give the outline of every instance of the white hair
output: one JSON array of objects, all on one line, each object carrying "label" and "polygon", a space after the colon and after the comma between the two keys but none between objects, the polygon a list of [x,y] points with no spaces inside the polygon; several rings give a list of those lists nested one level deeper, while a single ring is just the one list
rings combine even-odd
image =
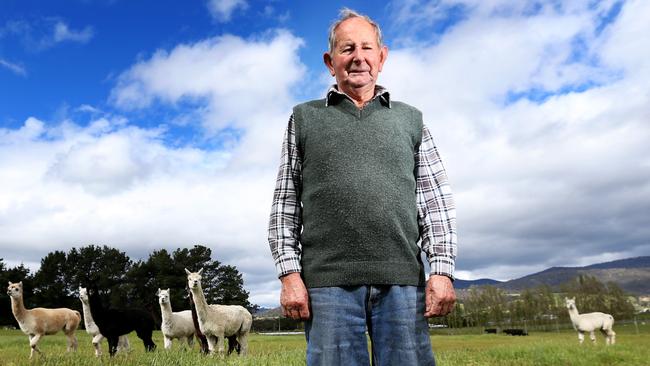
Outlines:
[{"label": "white hair", "polygon": [[383,42],[382,33],[379,25],[368,16],[357,12],[351,9],[345,7],[340,10],[339,14],[339,18],[332,24],[329,30],[329,53],[332,53],[336,44],[336,35],[335,33],[338,26],[344,21],[351,18],[359,17],[367,21],[374,28],[377,38],[377,44],[381,47],[383,46]]}]

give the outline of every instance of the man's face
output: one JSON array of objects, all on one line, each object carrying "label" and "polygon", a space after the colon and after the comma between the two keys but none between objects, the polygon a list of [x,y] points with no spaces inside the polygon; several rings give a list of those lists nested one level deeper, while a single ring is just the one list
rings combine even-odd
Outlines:
[{"label": "man's face", "polygon": [[341,91],[348,93],[356,89],[374,88],[378,75],[382,68],[387,55],[387,47],[378,47],[377,36],[372,25],[362,18],[355,17],[346,20],[339,25],[336,30],[336,43],[332,52],[324,54],[324,60],[332,76],[334,76]]}]

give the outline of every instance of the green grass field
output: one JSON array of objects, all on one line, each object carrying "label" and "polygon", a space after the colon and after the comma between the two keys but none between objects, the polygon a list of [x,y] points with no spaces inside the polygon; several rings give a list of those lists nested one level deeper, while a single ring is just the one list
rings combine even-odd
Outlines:
[{"label": "green grass field", "polygon": [[[430,336],[439,366],[499,365],[528,366],[583,365],[587,366],[602,365],[650,366],[650,325],[639,325],[638,335],[633,324],[614,326],[617,333],[617,345],[605,348],[603,337],[598,333],[596,347],[587,340],[579,347],[576,333],[572,331],[563,331],[559,333],[532,332],[529,336],[517,337],[502,335],[462,334],[448,335],[444,329]],[[235,356],[223,357],[207,357],[198,353],[196,344],[193,350],[181,351],[175,342],[173,350],[164,351],[161,332],[155,332],[153,340],[160,346],[156,352],[145,354],[141,341],[133,334],[129,335],[132,348],[130,354],[119,354],[113,359],[108,359],[105,340],[103,344],[104,355],[101,362],[96,359],[88,335],[83,331],[78,331],[79,349],[76,353],[65,353],[66,339],[62,334],[45,337],[39,345],[44,354],[28,361],[29,351],[27,336],[17,330],[0,330],[0,366],[21,365],[50,365],[54,366],[79,365],[276,365],[305,365],[305,341],[302,335],[273,336],[253,334],[249,343],[250,355],[244,359]]]}]

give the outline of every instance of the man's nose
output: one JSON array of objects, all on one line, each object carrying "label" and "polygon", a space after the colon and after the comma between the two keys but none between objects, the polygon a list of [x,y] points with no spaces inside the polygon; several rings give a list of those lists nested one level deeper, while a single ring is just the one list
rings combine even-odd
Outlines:
[{"label": "man's nose", "polygon": [[363,62],[364,60],[363,56],[360,50],[360,48],[355,48],[355,49],[352,54],[353,58],[353,62],[358,63],[356,64]]}]

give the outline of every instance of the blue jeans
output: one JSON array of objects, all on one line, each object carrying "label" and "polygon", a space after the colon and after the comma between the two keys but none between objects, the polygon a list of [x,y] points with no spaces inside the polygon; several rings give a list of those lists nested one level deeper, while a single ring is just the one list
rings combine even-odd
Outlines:
[{"label": "blue jeans", "polygon": [[308,289],[312,318],[304,323],[307,342],[307,365],[340,366],[370,365],[366,330],[370,338],[372,351],[372,366],[389,366],[393,365],[406,366],[434,366],[435,362],[429,336],[427,322],[423,314],[425,307],[424,288],[412,286],[357,286],[313,288]]}]

